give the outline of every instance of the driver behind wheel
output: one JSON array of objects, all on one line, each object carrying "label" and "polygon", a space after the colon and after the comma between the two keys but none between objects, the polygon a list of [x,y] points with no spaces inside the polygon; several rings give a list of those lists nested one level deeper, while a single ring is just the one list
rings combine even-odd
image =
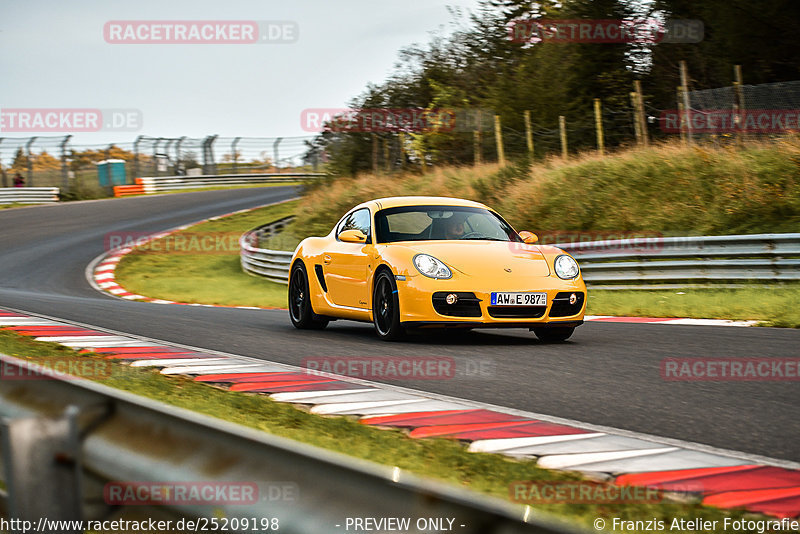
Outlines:
[{"label": "driver behind wheel", "polygon": [[461,238],[465,234],[464,219],[455,215],[448,219],[445,223],[444,235],[446,240],[456,240]]}]

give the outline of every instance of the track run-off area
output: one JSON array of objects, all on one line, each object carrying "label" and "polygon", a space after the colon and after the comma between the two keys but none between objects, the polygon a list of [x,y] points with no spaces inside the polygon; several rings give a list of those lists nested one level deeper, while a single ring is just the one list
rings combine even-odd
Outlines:
[{"label": "track run-off area", "polygon": [[396,386],[537,414],[729,450],[795,464],[800,462],[800,425],[796,424],[800,403],[796,381],[676,381],[663,378],[663,360],[671,358],[794,358],[800,343],[800,331],[776,328],[586,322],[565,344],[541,344],[528,330],[485,330],[417,335],[402,343],[383,343],[376,338],[371,325],[337,321],[319,333],[293,329],[286,311],[168,305],[120,300],[94,290],[85,277],[87,265],[106,250],[108,233],[116,232],[155,233],[207,218],[296,197],[295,187],[271,187],[81,202],[0,211],[0,306],[179,344],[297,366],[312,357],[445,357],[470,362],[474,371],[435,380],[383,380]]}]

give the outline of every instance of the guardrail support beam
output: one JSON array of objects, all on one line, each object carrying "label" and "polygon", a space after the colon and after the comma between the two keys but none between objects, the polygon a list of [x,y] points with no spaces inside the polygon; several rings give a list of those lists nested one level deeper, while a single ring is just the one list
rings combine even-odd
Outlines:
[{"label": "guardrail support beam", "polygon": [[77,422],[78,408],[70,405],[61,417],[30,417],[2,420],[2,440],[1,440],[5,470],[5,479],[8,491],[8,517],[37,523],[41,517],[50,520],[80,520],[82,491],[80,464],[80,442]]}]

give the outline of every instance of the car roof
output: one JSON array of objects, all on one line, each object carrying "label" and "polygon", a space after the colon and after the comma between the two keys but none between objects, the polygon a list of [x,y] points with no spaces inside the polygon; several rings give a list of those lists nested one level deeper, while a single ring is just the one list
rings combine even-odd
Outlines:
[{"label": "car roof", "polygon": [[370,205],[377,209],[383,209],[387,208],[424,205],[472,207],[489,209],[486,205],[473,201],[449,197],[421,196],[400,196],[396,197],[389,197],[377,199],[364,203],[364,205]]}]

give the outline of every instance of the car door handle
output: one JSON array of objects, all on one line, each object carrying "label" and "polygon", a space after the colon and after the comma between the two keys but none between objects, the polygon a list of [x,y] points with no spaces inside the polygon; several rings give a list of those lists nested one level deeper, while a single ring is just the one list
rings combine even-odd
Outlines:
[{"label": "car door handle", "polygon": [[324,264],[330,264],[332,260],[331,256],[327,254],[326,253],[323,257],[323,260]]}]

